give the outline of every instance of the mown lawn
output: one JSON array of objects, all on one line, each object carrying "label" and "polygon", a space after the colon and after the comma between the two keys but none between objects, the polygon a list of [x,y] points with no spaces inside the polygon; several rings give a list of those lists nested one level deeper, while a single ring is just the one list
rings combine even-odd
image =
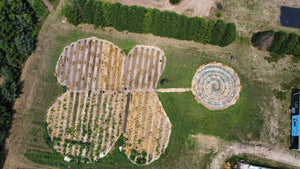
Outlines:
[{"label": "mown lawn", "polygon": [[[199,160],[200,166],[191,164],[188,157],[190,153],[186,145],[187,139],[190,135],[200,133],[217,136],[225,140],[232,141],[241,141],[258,140],[263,123],[263,115],[261,109],[263,105],[263,96],[267,96],[268,92],[263,84],[249,79],[239,74],[238,68],[237,73],[238,73],[243,87],[239,99],[236,104],[224,110],[216,111],[210,111],[194,100],[194,96],[191,92],[177,93],[158,93],[159,97],[172,123],[172,132],[169,145],[165,152],[160,159],[149,165],[143,168],[172,168],[175,166],[182,167],[186,166],[195,167],[203,167],[209,163],[203,159],[210,160],[214,154],[209,154],[204,158]],[[180,88],[185,87],[190,88],[192,79],[196,69],[202,64],[206,62],[217,61],[230,65],[230,61],[222,58],[218,59],[214,56],[207,53],[191,49],[181,50],[162,46],[161,48],[165,51],[167,59],[166,67],[161,78],[166,78],[170,81],[162,85],[160,83],[158,88],[166,88],[175,87]],[[93,36],[93,34],[83,34],[76,32],[72,32],[64,36],[57,36],[58,47],[51,58],[51,62],[48,70],[40,74],[41,86],[39,92],[41,96],[35,99],[35,116],[34,120],[39,120],[46,119],[46,112],[49,106],[53,103],[57,96],[63,93],[62,87],[58,84],[56,79],[53,74],[57,60],[64,46],[81,38]],[[28,159],[41,164],[65,168],[69,165],[73,168],[141,168],[130,163],[126,156],[118,151],[118,147],[121,143],[118,141],[114,149],[104,158],[100,162],[96,162],[88,164],[68,163],[64,162],[62,157],[53,150],[47,148],[47,152],[28,149],[25,154]],[[96,37],[106,39],[111,41],[120,47],[128,50],[137,43],[124,39],[111,39],[107,37],[100,37],[96,35]],[[38,127],[42,133],[42,127]]]}]

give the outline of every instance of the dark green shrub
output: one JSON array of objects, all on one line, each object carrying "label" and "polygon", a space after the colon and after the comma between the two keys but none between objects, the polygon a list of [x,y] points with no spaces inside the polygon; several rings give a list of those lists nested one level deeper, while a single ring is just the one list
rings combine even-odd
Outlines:
[{"label": "dark green shrub", "polygon": [[20,35],[15,38],[15,44],[17,49],[20,54],[27,56],[32,53],[32,52],[35,48],[35,44],[32,38],[26,35]]},{"label": "dark green shrub", "polygon": [[47,16],[47,8],[41,0],[30,0],[29,2],[35,13],[38,18],[42,18]]},{"label": "dark green shrub", "polygon": [[274,36],[274,38],[271,43],[270,48],[269,46],[268,51],[272,52],[272,58],[267,58],[267,60],[272,61],[277,61],[285,55],[283,54],[288,54],[293,55],[297,57],[300,56],[300,37],[298,34],[294,33],[288,33],[284,31],[275,32],[272,30],[269,31],[261,32],[254,34],[251,40],[253,46],[260,48],[264,42],[267,38],[266,37],[270,36]]},{"label": "dark green shrub", "polygon": [[273,40],[271,45],[268,50],[271,52],[277,53],[279,54],[283,54],[280,52],[287,50],[285,49],[280,49],[285,45],[283,45],[285,41],[286,41],[288,37],[288,33],[284,31],[278,31],[280,32],[276,32]]},{"label": "dark green shrub", "polygon": [[62,11],[63,15],[67,18],[68,22],[75,25],[76,26],[81,23],[81,16],[79,12],[79,9],[77,7],[73,6],[70,6],[68,5],[64,7]]},{"label": "dark green shrub", "polygon": [[224,35],[223,35],[221,43],[219,45],[223,47],[228,45],[235,41],[236,37],[237,37],[236,26],[234,23],[231,23],[227,24],[227,25]]},{"label": "dark green shrub", "polygon": [[296,33],[292,32],[294,33],[290,33],[287,41],[284,45],[285,45],[285,49],[287,50],[283,51],[283,53],[292,54],[294,54],[299,41],[299,37]]},{"label": "dark green shrub", "polygon": [[220,45],[222,43],[222,39],[224,34],[226,30],[227,25],[226,24],[223,20],[218,20],[212,29],[212,37],[210,43],[214,45]]},{"label": "dark green shrub", "polygon": [[146,163],[146,159],[142,157],[140,157],[136,159],[136,163],[140,165],[142,165]]},{"label": "dark green shrub", "polygon": [[147,154],[144,150],[142,153],[143,158],[144,157],[148,156],[147,155]]},{"label": "dark green shrub", "polygon": [[182,0],[170,0],[170,3],[173,4],[177,4]]}]

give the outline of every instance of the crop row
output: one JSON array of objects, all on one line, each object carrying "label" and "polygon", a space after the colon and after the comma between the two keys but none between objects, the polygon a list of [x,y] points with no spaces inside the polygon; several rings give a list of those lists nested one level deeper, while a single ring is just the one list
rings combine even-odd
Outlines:
[{"label": "crop row", "polygon": [[58,61],[55,74],[61,84],[72,90],[83,90],[87,89],[104,91],[102,90],[120,90],[122,85],[122,76],[121,75],[124,63],[123,54],[121,50],[117,47],[111,43],[104,40],[99,40],[95,38],[84,39],[80,40],[64,48],[61,56]]},{"label": "crop row", "polygon": [[85,93],[81,92],[67,92],[61,96],[53,106],[49,109],[48,120],[48,131],[50,136],[51,136],[54,147],[57,151],[64,155],[92,158],[96,160],[105,156],[120,136],[123,122],[123,117],[125,109],[125,94],[120,93],[112,94],[104,94],[89,92]]},{"label": "crop row", "polygon": [[133,93],[130,107],[128,120],[127,125],[128,131],[125,135],[128,139],[126,143],[125,152],[130,160],[135,163],[141,165],[150,163],[159,157],[161,153],[163,153],[168,143],[171,130],[171,124],[163,109],[159,100],[155,92],[146,92],[144,93]]},{"label": "crop row", "polygon": [[115,45],[107,41],[94,38],[89,38],[80,40],[65,47],[63,52],[57,63],[55,76],[56,75],[59,82],[70,90],[75,91],[91,90],[96,91],[105,91],[109,90],[118,91],[129,89],[129,90],[140,89],[152,89],[156,88],[158,80],[164,68],[166,60],[163,51],[158,48],[150,46],[139,45],[130,50],[128,56],[124,56],[124,53]]}]

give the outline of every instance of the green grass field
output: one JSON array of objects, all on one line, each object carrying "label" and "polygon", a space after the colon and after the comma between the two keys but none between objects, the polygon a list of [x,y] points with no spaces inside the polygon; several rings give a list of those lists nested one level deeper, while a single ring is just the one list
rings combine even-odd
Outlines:
[{"label": "green grass field", "polygon": [[[122,33],[108,28],[95,30],[92,26],[79,25],[78,27],[60,23],[60,4],[57,8],[57,12],[49,15],[41,31],[38,47],[39,49],[30,57],[35,61],[28,63],[28,69],[24,83],[30,84],[36,80],[35,88],[32,97],[23,99],[24,108],[18,112],[22,118],[16,128],[18,134],[14,135],[12,140],[22,139],[22,143],[14,143],[17,148],[9,151],[17,155],[25,156],[29,160],[42,166],[50,166],[62,168],[106,168],[141,168],[131,163],[126,156],[118,151],[118,146],[122,144],[121,139],[117,142],[113,150],[99,162],[94,162],[89,164],[79,163],[68,163],[63,161],[63,157],[45,144],[46,135],[44,125],[48,109],[64,91],[54,75],[56,62],[64,47],[77,40],[93,36],[110,41],[127,52],[137,44],[142,44],[156,46],[164,50],[167,59],[166,66],[161,78],[169,79],[162,85],[158,82],[158,88],[190,88],[192,79],[197,68],[202,64],[214,61],[221,62],[233,68],[240,78],[242,87],[239,100],[232,106],[224,110],[216,111],[210,111],[195,101],[194,96],[191,92],[177,93],[159,93],[160,100],[172,124],[172,131],[170,141],[165,153],[153,163],[142,168],[168,169],[177,168],[206,168],[216,154],[212,150],[208,153],[199,152],[195,142],[189,141],[190,135],[196,135],[200,133],[216,137],[226,144],[236,142],[249,143],[249,141],[257,141],[269,145],[287,149],[289,142],[290,117],[287,112],[290,102],[290,89],[294,84],[287,83],[299,76],[298,64],[292,62],[290,58],[284,58],[276,62],[269,62],[264,59],[270,57],[268,52],[258,51],[251,46],[249,35],[256,31],[256,25],[244,19],[255,15],[257,20],[263,20],[255,12],[264,7],[256,4],[252,6],[241,0],[236,1],[224,0],[224,5],[228,7],[221,13],[225,20],[232,21],[237,20],[239,33],[238,39],[232,44],[225,48],[185,41],[157,37],[147,34]],[[267,25],[268,20],[259,24],[260,30],[272,28],[280,29],[279,25]],[[19,157],[12,156],[13,163],[19,160],[31,166],[30,162]],[[227,52],[233,52],[238,62],[232,62]],[[278,125],[275,132],[268,128],[273,121]],[[279,96],[288,99],[281,101],[274,96],[283,89]],[[249,8],[253,8],[250,15],[243,11]],[[32,86],[28,86],[24,94],[28,93]],[[282,85],[285,81],[289,86]],[[268,0],[261,3],[270,3]],[[40,67],[44,63],[46,63],[44,67]],[[286,28],[284,30],[295,30]],[[267,18],[273,21],[275,19]]]},{"label": "green grass field", "polygon": [[[182,166],[182,162],[188,160],[185,156],[192,153],[188,148],[186,143],[189,136],[199,133],[216,136],[229,141],[241,141],[258,140],[263,124],[263,115],[259,108],[263,105],[263,100],[261,96],[267,96],[268,92],[262,83],[255,82],[240,74],[241,83],[243,87],[240,94],[240,97],[236,104],[224,110],[216,111],[210,111],[194,100],[194,96],[191,92],[177,93],[159,93],[159,97],[172,123],[172,130],[170,142],[166,151],[161,158],[145,168],[172,168],[174,164]],[[191,81],[197,67],[206,62],[218,61],[215,56],[208,53],[196,51],[193,49],[179,50],[160,47],[165,51],[167,59],[166,67],[161,78],[166,78],[170,81],[159,86],[159,88],[182,87],[191,87]],[[59,47],[51,57],[51,61],[49,67],[40,76],[40,83],[38,91],[40,97],[35,98],[33,111],[34,115],[33,121],[37,121],[44,122],[40,119],[46,119],[46,113],[48,108],[63,91],[53,74],[57,60],[64,46],[79,39],[86,37],[94,36],[94,34],[83,34],[74,31],[66,35],[56,37]],[[30,144],[34,147],[43,147],[44,150],[35,150],[27,149],[25,156],[32,161],[42,164],[64,168],[69,165],[73,168],[97,168],[101,167],[110,168],[139,168],[129,162],[125,155],[118,151],[117,147],[121,143],[117,143],[113,151],[99,162],[95,162],[88,164],[67,163],[63,161],[63,157],[58,154],[53,150],[48,148],[43,144],[43,140],[39,139],[39,141],[34,141]],[[122,48],[130,49],[137,42],[127,40],[111,39],[107,37],[95,36],[99,38],[104,38],[111,41]],[[214,154],[211,152],[197,162],[190,163],[191,167],[204,167],[207,163],[203,162],[212,158]],[[41,132],[45,129],[41,127],[36,126],[32,129]],[[227,62],[230,64],[229,60],[224,61],[220,58],[221,62]]]}]

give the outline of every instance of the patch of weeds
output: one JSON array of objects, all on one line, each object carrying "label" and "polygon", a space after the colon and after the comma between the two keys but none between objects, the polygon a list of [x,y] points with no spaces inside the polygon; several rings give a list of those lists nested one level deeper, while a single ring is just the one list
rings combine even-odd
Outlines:
[{"label": "patch of weeds", "polygon": [[292,57],[292,61],[295,63],[296,63],[300,62],[300,56],[296,56],[298,57]]},{"label": "patch of weeds", "polygon": [[131,40],[127,40],[124,45],[123,48],[124,53],[125,53],[127,56],[130,50],[131,50],[133,46],[135,46],[134,42]]},{"label": "patch of weeds", "polygon": [[186,141],[185,144],[186,142],[186,146],[189,150],[193,150],[196,149],[198,145],[197,144],[197,138],[195,137],[190,136]]},{"label": "patch of weeds", "polygon": [[286,100],[287,99],[286,92],[274,89],[273,92],[276,98],[282,101]]},{"label": "patch of weeds", "polygon": [[284,90],[289,90],[293,88],[299,87],[299,85],[300,77],[295,77],[294,79],[289,82],[285,82],[281,83],[281,89]]},{"label": "patch of weeds", "polygon": [[214,150],[212,147],[209,151],[209,153],[208,153],[204,156],[204,160],[207,161],[203,164],[201,164],[203,165],[199,167],[202,168],[207,168],[206,164],[207,166],[207,164],[211,164],[211,163],[213,159],[216,155],[218,153],[214,152]]},{"label": "patch of weeds", "polygon": [[30,131],[29,136],[31,137],[35,137],[37,135],[38,131],[38,129],[36,128],[34,128]]},{"label": "patch of weeds", "polygon": [[286,55],[282,54],[271,53],[271,57],[265,57],[265,61],[266,59],[269,63],[273,62],[277,63],[279,59],[280,60],[282,58],[286,57],[284,56]]}]

